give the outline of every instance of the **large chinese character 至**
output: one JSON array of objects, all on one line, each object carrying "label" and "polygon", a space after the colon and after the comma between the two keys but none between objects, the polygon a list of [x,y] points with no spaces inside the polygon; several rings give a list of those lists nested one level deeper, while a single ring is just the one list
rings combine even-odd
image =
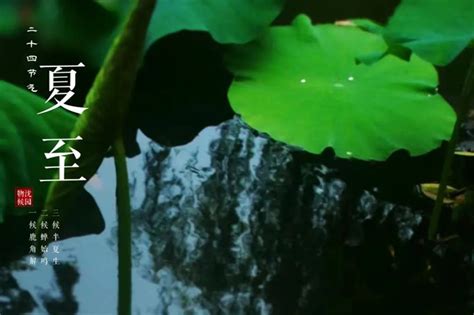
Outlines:
[{"label": "large chinese character \u81f3", "polygon": [[[80,114],[88,108],[69,105],[67,103],[75,94],[73,91],[76,85],[76,75],[77,73],[74,69],[64,70],[64,68],[71,68],[84,67],[84,63],[80,63],[77,65],[44,65],[39,68],[52,68],[54,69],[49,71],[49,90],[51,93],[46,102],[54,100],[56,104],[45,110],[38,113],[40,115],[58,108],[61,107],[76,114]],[[56,97],[60,96],[60,98]]]},{"label": "large chinese character \u81f3", "polygon": [[69,152],[55,152],[59,149],[65,145],[65,141],[70,140],[83,140],[79,135],[75,138],[51,139],[43,139],[43,141],[57,141],[57,143],[53,149],[49,153],[45,153],[46,159],[59,158],[59,166],[46,166],[45,169],[58,169],[58,178],[52,179],[40,179],[40,182],[66,181],[87,181],[84,177],[73,179],[69,179],[65,178],[65,168],[79,168],[78,164],[74,163],[73,165],[65,165],[66,159],[67,156],[72,155],[76,160],[80,158],[81,154],[80,152],[71,147]]}]

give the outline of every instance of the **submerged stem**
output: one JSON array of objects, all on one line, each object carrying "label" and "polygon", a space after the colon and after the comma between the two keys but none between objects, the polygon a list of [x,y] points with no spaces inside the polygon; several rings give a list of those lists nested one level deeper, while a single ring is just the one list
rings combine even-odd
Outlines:
[{"label": "submerged stem", "polygon": [[115,139],[113,146],[116,175],[116,180],[117,184],[116,189],[117,213],[118,221],[118,254],[119,258],[118,263],[118,315],[127,315],[131,314],[131,297],[132,287],[131,270],[132,266],[131,247],[131,217],[130,206],[129,183],[127,169],[126,158],[123,138],[120,136]]},{"label": "submerged stem", "polygon": [[474,57],[473,55],[471,62],[464,84],[458,110],[458,117],[453,130],[453,133],[448,145],[443,166],[440,183],[435,205],[430,221],[428,236],[429,240],[434,240],[436,236],[443,205],[443,201],[446,193],[448,180],[451,173],[451,169],[452,163],[455,153],[456,146],[459,136],[461,124],[463,123],[469,111],[469,106],[474,102]]}]

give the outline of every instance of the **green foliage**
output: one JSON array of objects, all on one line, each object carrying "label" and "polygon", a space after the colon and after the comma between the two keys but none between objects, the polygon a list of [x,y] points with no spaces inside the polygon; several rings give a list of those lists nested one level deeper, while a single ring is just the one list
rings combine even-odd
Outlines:
[{"label": "green foliage", "polygon": [[20,18],[19,10],[14,2],[9,1],[9,2],[0,1],[0,35],[8,35],[13,34],[18,31],[21,23]]},{"label": "green foliage", "polygon": [[[369,19],[352,19],[354,20],[347,21],[348,23],[358,27],[366,31],[377,34],[382,34],[384,30],[384,27],[377,23]],[[338,23],[344,26],[343,23]]]},{"label": "green foliage", "polygon": [[[127,22],[115,40],[86,98],[85,107],[88,109],[81,114],[71,133],[72,137],[81,136],[83,141],[75,141],[70,145],[83,154],[80,168],[69,168],[65,170],[65,178],[78,178],[82,176],[88,179],[95,174],[108,150],[116,138],[122,135],[123,125],[125,119],[128,114],[128,105],[141,59],[146,33],[156,0],[139,0],[136,4],[130,14]],[[78,188],[82,188],[83,182],[61,182],[53,182],[50,187],[46,202],[46,209],[53,209],[60,208],[72,200],[77,193]],[[74,163],[74,157],[70,155],[66,158],[66,165]]]},{"label": "green foliage", "polygon": [[455,113],[442,97],[436,93],[437,75],[433,66],[414,55],[408,62],[389,54],[371,66],[354,62],[358,56],[384,52],[388,48],[380,36],[356,28],[330,25],[312,26],[307,16],[298,16],[291,27],[274,27],[258,40],[246,45],[234,47],[227,59],[229,66],[235,77],[229,92],[229,99],[232,107],[249,124],[260,131],[268,133],[276,139],[302,148],[313,153],[320,153],[327,147],[332,147],[339,157],[369,160],[385,160],[393,151],[406,148],[412,155],[421,155],[439,146],[442,141],[450,138],[455,119]]},{"label": "green foliage", "polygon": [[[209,32],[216,41],[222,43],[243,43],[251,40],[264,31],[267,27],[280,12],[285,0],[231,0],[227,1],[213,0],[200,0],[191,2],[184,0],[163,0],[158,2],[151,21],[147,39],[147,47],[164,36],[184,30],[204,31]],[[100,1],[84,0],[79,1],[61,0],[40,1],[34,17],[40,31],[39,35],[43,44],[51,46],[61,46],[86,56],[88,64],[100,65],[118,29],[126,19],[132,5],[137,0],[104,0]],[[3,18],[3,13],[1,21],[10,25],[14,22]]]},{"label": "green foliage", "polygon": [[385,36],[389,44],[402,45],[410,49],[421,57],[432,63],[439,65],[445,65],[451,62],[463,49],[467,47],[474,38],[474,4],[472,0],[403,0],[390,20],[385,31]]},{"label": "green foliage", "polygon": [[[283,8],[284,0],[230,0],[226,1],[216,0],[197,0],[193,1],[181,0],[163,0],[158,2],[153,15],[150,26],[148,42],[152,43],[161,37],[184,30],[188,30],[209,32],[218,43],[243,43],[251,40],[264,31],[267,26],[273,21]],[[98,3],[120,14],[128,11],[131,0],[99,0]]]},{"label": "green foliage", "polygon": [[220,43],[244,43],[253,39],[258,35],[263,32],[266,28],[280,12],[285,0],[198,0],[194,1],[180,0],[162,0],[158,2],[150,27],[151,35],[153,39],[157,39],[167,35],[183,30],[205,31],[210,33],[214,40]]},{"label": "green foliage", "polygon": [[34,18],[41,44],[52,47],[57,47],[77,53],[83,58],[86,58],[85,62],[88,64],[100,65],[106,53],[112,42],[116,30],[121,22],[120,18],[115,13],[108,10],[92,0],[73,1],[67,0],[44,0],[39,2],[38,6],[35,10]]},{"label": "green foliage", "polygon": [[29,92],[0,80],[0,205],[0,223],[3,222],[5,214],[21,215],[26,212],[25,208],[14,208],[14,187],[32,187],[34,192],[35,206],[39,207],[47,192],[48,183],[40,183],[39,180],[51,178],[55,174],[50,170],[44,170],[45,166],[50,165],[43,155],[52,149],[51,142],[43,142],[42,139],[68,137],[76,120],[74,116],[63,110],[55,110],[39,116],[36,114],[52,105],[46,104],[44,100]]}]

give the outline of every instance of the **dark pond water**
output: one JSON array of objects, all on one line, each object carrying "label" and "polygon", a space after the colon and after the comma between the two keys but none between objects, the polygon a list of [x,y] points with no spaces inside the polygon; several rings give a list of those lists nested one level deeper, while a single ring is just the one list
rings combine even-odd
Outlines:
[{"label": "dark pond water", "polygon": [[[133,314],[362,314],[373,311],[382,314],[445,314],[431,312],[430,299],[441,293],[428,286],[430,280],[416,279],[427,275],[430,267],[420,236],[427,229],[423,225],[427,205],[414,190],[414,183],[427,177],[435,177],[432,169],[440,165],[403,157],[381,164],[349,162],[340,163],[325,155],[318,157],[310,156],[256,133],[236,118],[215,127],[206,128],[191,144],[170,149],[151,143],[141,135],[142,155],[129,160],[133,207]],[[25,257],[0,268],[0,314],[116,314],[117,284],[116,221],[114,200],[115,178],[112,159],[107,159],[87,187],[97,201],[107,227],[101,234],[71,238],[61,241],[61,265],[30,267]],[[445,297],[448,305],[462,305],[456,310],[467,309],[466,297]],[[440,257],[446,253],[446,247],[436,246],[433,256]],[[449,289],[458,292],[464,287],[461,280]],[[459,276],[459,270],[452,270],[452,277]]]}]

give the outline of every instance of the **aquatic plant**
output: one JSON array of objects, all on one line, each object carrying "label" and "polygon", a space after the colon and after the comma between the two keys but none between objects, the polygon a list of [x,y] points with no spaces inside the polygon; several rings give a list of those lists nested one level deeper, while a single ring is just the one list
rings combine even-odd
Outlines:
[{"label": "aquatic plant", "polygon": [[[108,53],[86,100],[87,111],[78,119],[60,112],[56,115],[40,121],[31,117],[43,101],[7,83],[0,82],[0,133],[2,137],[0,167],[0,223],[4,222],[6,214],[21,215],[25,213],[12,209],[10,195],[12,180],[34,187],[43,166],[36,160],[25,162],[27,154],[38,156],[46,149],[38,143],[29,145],[31,152],[22,150],[21,144],[30,133],[53,137],[66,131],[84,138],[76,147],[82,154],[81,175],[91,178],[112,146],[115,159],[117,178],[117,203],[119,226],[119,314],[131,314],[131,237],[130,207],[124,135],[130,112],[134,112],[132,95],[138,70],[145,50],[158,40],[182,30],[207,32],[214,42],[233,46],[219,46],[225,53],[225,64],[234,78],[228,92],[229,105],[253,128],[278,140],[315,154],[331,147],[340,159],[385,160],[395,151],[406,150],[413,156],[427,153],[449,140],[435,206],[430,223],[429,238],[435,239],[460,125],[474,99],[474,63],[468,71],[457,109],[457,120],[452,109],[437,91],[438,80],[435,65],[446,65],[453,61],[474,39],[474,7],[471,0],[403,0],[385,28],[368,20],[354,20],[347,23],[313,25],[305,15],[298,16],[292,25],[268,27],[284,6],[283,0],[250,1],[246,0],[220,1],[197,1],[189,7],[186,1],[164,1],[148,0],[134,1],[133,9],[129,15],[129,1],[111,3],[104,1],[71,2],[56,0],[43,5],[69,8],[64,12],[75,15],[77,6],[87,5],[97,16],[106,19],[99,32],[92,28],[82,28],[83,23],[68,23],[72,30],[80,29],[82,37],[94,36],[94,45],[100,46],[95,56],[90,50],[90,59],[99,63],[108,49]],[[84,184],[79,183],[56,183],[36,189],[46,209],[61,208],[72,201]],[[78,45],[68,37],[51,37],[67,45]],[[117,31],[116,41],[110,47],[110,40]],[[23,132],[15,133],[15,126],[20,124]],[[68,175],[73,176],[79,170],[68,169]],[[13,21],[7,28],[12,32],[16,25]],[[192,129],[192,137],[204,126]],[[167,107],[158,100],[156,106]],[[160,125],[156,124],[156,133],[160,133]]]}]

